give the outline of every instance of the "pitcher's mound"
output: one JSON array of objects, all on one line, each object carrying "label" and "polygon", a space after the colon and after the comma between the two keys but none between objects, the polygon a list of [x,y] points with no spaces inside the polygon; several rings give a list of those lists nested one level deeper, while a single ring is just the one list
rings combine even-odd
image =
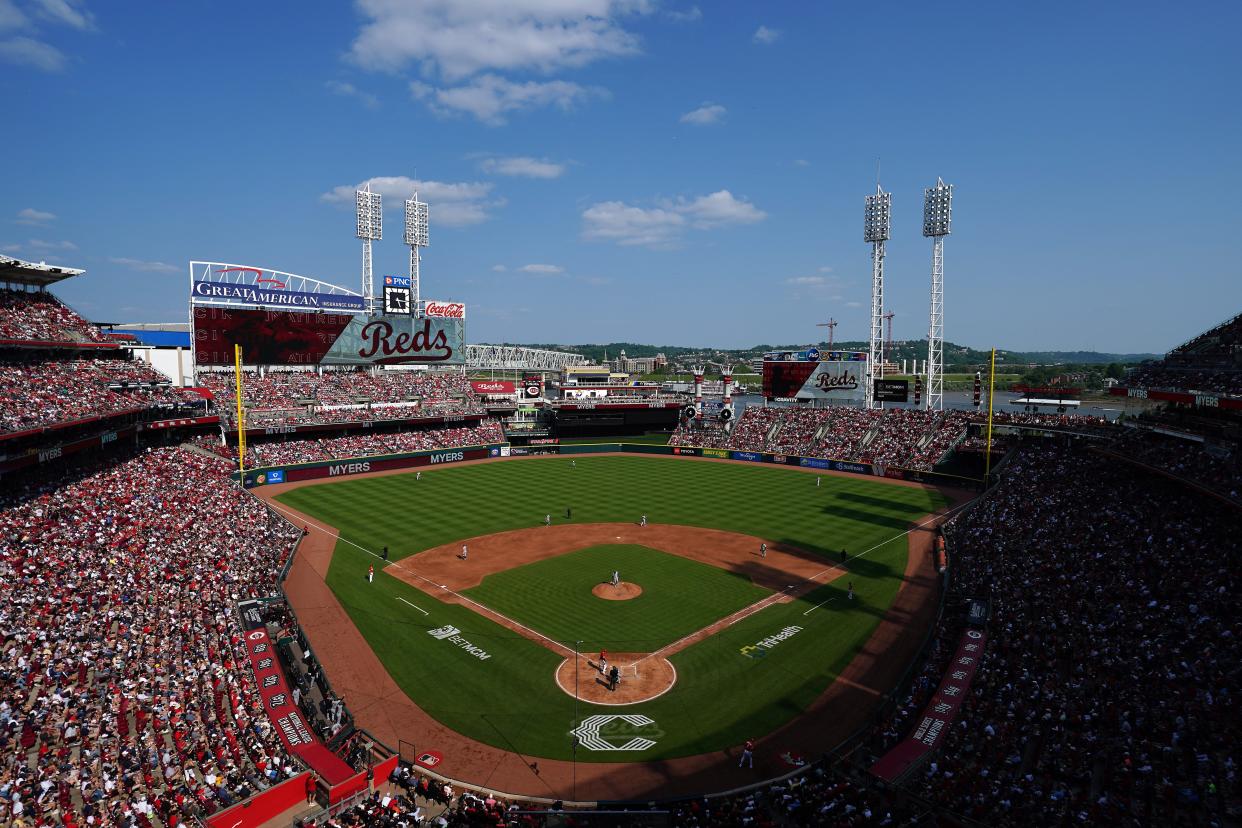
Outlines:
[{"label": "pitcher's mound", "polygon": [[642,593],[642,587],[636,584],[622,581],[619,585],[615,586],[609,583],[601,583],[593,587],[592,592],[596,597],[607,600],[629,600],[636,597]]}]

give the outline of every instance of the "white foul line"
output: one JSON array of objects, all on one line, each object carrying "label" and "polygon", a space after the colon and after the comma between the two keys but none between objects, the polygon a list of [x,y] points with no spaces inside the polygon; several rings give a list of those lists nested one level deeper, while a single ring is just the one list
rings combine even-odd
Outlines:
[{"label": "white foul line", "polygon": [[415,605],[403,598],[398,596],[397,600],[399,600],[417,610],[422,612],[425,616],[430,614],[421,608]]},{"label": "white foul line", "polygon": [[816,609],[825,604],[835,600],[835,596],[823,601],[809,609],[803,613],[804,616],[808,615]]}]

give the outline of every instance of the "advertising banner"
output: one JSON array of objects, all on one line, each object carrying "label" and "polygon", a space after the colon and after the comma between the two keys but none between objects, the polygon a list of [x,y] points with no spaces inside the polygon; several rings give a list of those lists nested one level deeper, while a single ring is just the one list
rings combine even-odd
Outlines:
[{"label": "advertising banner", "polygon": [[471,385],[474,391],[481,395],[514,395],[517,391],[516,383],[509,381],[472,381]]},{"label": "advertising banner", "polygon": [[[865,354],[858,354],[863,359],[764,361],[763,366],[763,395],[770,399],[783,398],[799,400],[812,400],[858,401],[863,398],[866,367]],[[833,355],[853,352],[828,352]]]},{"label": "advertising banner", "polygon": [[464,320],[465,316],[465,307],[464,303],[456,302],[445,302],[434,300],[427,300],[424,304],[424,315],[433,318],[455,319]]},{"label": "advertising banner", "polygon": [[414,364],[459,365],[465,361],[464,324],[461,319],[418,319],[408,316],[372,316],[259,310],[196,306],[193,310],[193,335],[196,365],[232,364],[234,344],[242,345],[244,362],[249,365],[337,365]]},{"label": "advertising banner", "polygon": [[250,285],[221,282],[200,279],[193,282],[191,300],[216,301],[224,300],[256,305],[297,310],[351,311],[360,312],[364,310],[363,297],[340,294],[325,294],[294,291],[275,286],[262,288]]},{"label": "advertising banner", "polygon": [[385,276],[383,287],[383,313],[401,315],[413,313],[411,302],[411,276]]},{"label": "advertising banner", "polygon": [[731,459],[752,462],[762,462],[764,458],[761,453],[741,451],[731,451],[730,454]]}]

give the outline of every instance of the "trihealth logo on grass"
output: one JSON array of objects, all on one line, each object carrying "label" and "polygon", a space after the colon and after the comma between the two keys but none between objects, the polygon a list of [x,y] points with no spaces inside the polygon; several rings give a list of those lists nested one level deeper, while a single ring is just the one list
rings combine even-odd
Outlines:
[{"label": "trihealth logo on grass", "polygon": [[765,657],[772,648],[803,630],[801,626],[788,626],[779,632],[758,641],[753,645],[748,645],[740,648],[740,654],[749,658],[756,659]]},{"label": "trihealth logo on grass", "polygon": [[446,640],[456,645],[481,661],[489,659],[491,655],[460,636],[461,629],[451,625],[446,625],[440,628],[429,630],[427,633],[438,640]]}]

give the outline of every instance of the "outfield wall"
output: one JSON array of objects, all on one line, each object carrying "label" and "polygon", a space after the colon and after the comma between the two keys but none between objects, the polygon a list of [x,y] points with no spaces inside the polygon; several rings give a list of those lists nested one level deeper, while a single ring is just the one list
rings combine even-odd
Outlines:
[{"label": "outfield wall", "polygon": [[559,444],[513,447],[503,444],[444,449],[253,469],[246,472],[245,487],[348,476],[374,472],[492,458],[534,456],[550,454],[573,455],[608,453],[629,453],[668,456],[697,457],[818,469],[959,488],[975,488],[981,483],[976,479],[954,475],[871,464],[780,454],[708,448],[622,443],[600,443],[596,444]]}]

